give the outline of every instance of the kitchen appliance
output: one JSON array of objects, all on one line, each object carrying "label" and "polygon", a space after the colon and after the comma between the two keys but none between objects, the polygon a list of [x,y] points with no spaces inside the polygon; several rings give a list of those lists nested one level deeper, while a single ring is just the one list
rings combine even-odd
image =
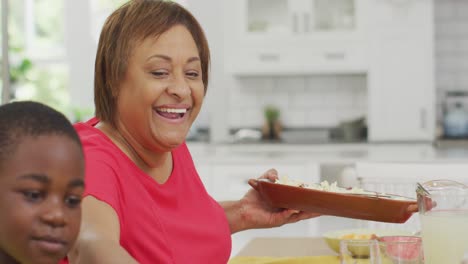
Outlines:
[{"label": "kitchen appliance", "polygon": [[444,134],[443,132],[445,138],[468,138],[468,91],[450,91],[446,93],[444,102],[443,115],[443,119],[442,121]]}]

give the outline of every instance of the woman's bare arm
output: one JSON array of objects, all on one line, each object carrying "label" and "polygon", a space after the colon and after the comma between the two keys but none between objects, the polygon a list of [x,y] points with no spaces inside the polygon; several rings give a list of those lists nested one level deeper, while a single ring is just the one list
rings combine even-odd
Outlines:
[{"label": "woman's bare arm", "polygon": [[[312,212],[305,212],[289,209],[285,209],[275,208],[268,204],[267,202],[260,194],[257,190],[258,182],[252,179],[248,182],[253,188],[246,193],[243,198],[237,201],[228,201],[220,202],[221,206],[224,210],[229,223],[229,226],[232,234],[243,230],[259,228],[268,228],[281,226],[285,224],[294,223],[306,219],[319,216],[319,214]],[[260,177],[272,180],[277,179],[277,171],[273,169],[270,169]]]},{"label": "woman's bare arm", "polygon": [[88,196],[83,199],[82,206],[82,220],[81,229],[77,240],[74,246],[68,256],[71,264],[104,264],[108,263],[117,264],[129,264],[138,263],[125,249],[121,247],[119,242],[120,236],[120,225],[117,214],[113,208],[107,204],[91,196]]}]

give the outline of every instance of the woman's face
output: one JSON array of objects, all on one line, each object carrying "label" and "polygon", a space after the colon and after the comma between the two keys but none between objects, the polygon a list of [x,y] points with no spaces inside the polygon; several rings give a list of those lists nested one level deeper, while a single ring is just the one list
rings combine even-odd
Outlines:
[{"label": "woman's face", "polygon": [[60,135],[45,135],[36,137],[25,137],[8,159],[2,162],[0,174],[0,263],[8,263],[12,262],[46,264],[58,263],[67,253],[75,241],[79,231],[81,219],[81,211],[80,202],[84,187],[83,181],[84,175],[84,160],[78,143],[66,136]]},{"label": "woman's face", "polygon": [[117,102],[117,127],[145,148],[155,152],[167,151],[183,143],[191,125],[199,113],[204,97],[204,85],[202,79],[201,64],[197,47],[190,33],[184,26],[176,25],[156,38],[148,38],[136,44],[130,57],[126,74],[121,84]]}]

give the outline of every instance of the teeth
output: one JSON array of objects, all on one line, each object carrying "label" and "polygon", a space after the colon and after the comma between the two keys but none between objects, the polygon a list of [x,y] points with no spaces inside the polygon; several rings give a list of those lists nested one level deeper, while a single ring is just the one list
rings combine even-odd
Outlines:
[{"label": "teeth", "polygon": [[162,112],[173,113],[186,113],[187,111],[187,109],[181,109],[165,108],[158,108],[158,111]]}]

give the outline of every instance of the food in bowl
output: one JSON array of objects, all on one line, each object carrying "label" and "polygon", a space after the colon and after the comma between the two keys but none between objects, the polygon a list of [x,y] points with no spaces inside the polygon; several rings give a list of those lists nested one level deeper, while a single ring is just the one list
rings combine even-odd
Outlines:
[{"label": "food in bowl", "polygon": [[377,237],[374,233],[370,234],[358,234],[352,233],[350,234],[346,234],[338,238],[342,239],[353,240],[364,240],[377,239]]},{"label": "food in bowl", "polygon": [[[347,229],[345,230],[338,230],[325,233],[323,237],[329,247],[337,253],[339,254],[340,248],[340,241],[346,239],[355,239],[360,240],[377,239],[378,237],[389,236],[411,236],[412,232],[404,230],[394,229]],[[357,248],[354,253],[358,255],[368,256],[369,252],[358,252]]]},{"label": "food in bowl", "polygon": [[420,263],[423,258],[422,241],[421,237],[417,236],[382,236],[377,239],[379,242],[380,250],[382,257],[390,260],[394,263]]}]

